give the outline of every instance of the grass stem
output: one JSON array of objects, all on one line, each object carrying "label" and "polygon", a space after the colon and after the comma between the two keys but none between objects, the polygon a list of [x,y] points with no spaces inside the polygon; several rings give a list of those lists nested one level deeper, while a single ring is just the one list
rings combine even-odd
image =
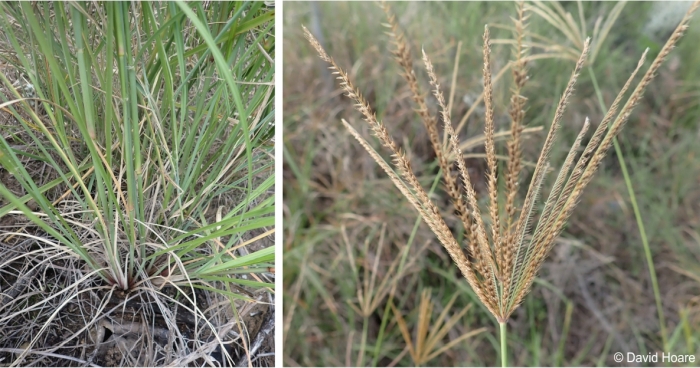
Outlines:
[{"label": "grass stem", "polygon": [[507,367],[507,355],[506,334],[506,322],[499,322],[500,326],[500,331],[501,353],[501,357],[502,367]]},{"label": "grass stem", "polygon": [[368,316],[364,316],[363,323],[362,335],[361,340],[360,349],[357,361],[357,366],[364,366],[364,355],[366,348],[369,322],[369,318]]}]

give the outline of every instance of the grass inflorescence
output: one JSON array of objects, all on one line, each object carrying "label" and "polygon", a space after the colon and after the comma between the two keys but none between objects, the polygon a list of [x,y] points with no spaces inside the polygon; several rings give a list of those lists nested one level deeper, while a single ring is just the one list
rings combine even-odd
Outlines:
[{"label": "grass inflorescence", "polygon": [[[306,38],[337,77],[346,96],[352,100],[373,133],[393,158],[392,164],[386,162],[349,122],[342,120],[343,124],[387,174],[393,183],[419,213],[449,254],[478,297],[500,324],[502,363],[506,364],[505,324],[527,295],[538,272],[599,166],[665,59],[687,29],[690,16],[700,5],[697,1],[691,7],[640,80],[634,84],[635,76],[645,63],[646,51],[584,147],[583,142],[591,123],[586,117],[583,127],[572,145],[538,216],[537,204],[540,197],[544,197],[542,188],[550,166],[549,159],[565,112],[590,51],[590,39],[585,40],[575,66],[558,104],[524,199],[521,204],[516,202],[522,167],[521,143],[524,111],[527,99],[519,93],[527,80],[524,35],[527,19],[525,6],[520,3],[515,24],[514,60],[512,70],[514,85],[509,112],[511,122],[504,194],[499,193],[498,163],[496,157],[491,50],[489,28],[485,28],[483,38],[483,71],[484,129],[487,172],[488,211],[482,211],[461,150],[459,139],[452,125],[450,113],[430,60],[424,51],[423,59],[440,111],[448,141],[440,143],[437,127],[438,119],[431,116],[417,82],[409,47],[388,5],[381,4],[387,15],[395,56],[411,92],[417,111],[425,126],[440,169],[445,179],[445,186],[464,227],[466,244],[460,245],[437,206],[430,198],[412,169],[410,161],[348,75],[324,49],[308,29],[304,28]],[[451,165],[448,161],[449,153],[455,158],[459,175],[453,177]],[[501,204],[500,197],[505,197],[505,204]],[[628,97],[627,92],[634,85]]]}]

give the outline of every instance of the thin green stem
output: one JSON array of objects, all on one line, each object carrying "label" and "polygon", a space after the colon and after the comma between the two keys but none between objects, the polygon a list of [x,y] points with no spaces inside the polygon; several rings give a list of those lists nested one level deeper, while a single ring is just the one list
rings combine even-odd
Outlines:
[{"label": "thin green stem", "polygon": [[668,351],[668,345],[666,329],[659,288],[652,256],[645,229],[632,185],[622,153],[618,141],[614,138],[614,145],[621,167],[632,205],[638,227],[643,245],[645,256],[649,270],[657,309],[661,333],[662,342],[664,347],[664,351]]},{"label": "thin green stem", "polygon": [[374,357],[372,361],[372,367],[377,367],[380,356],[381,351],[381,347],[383,342],[385,330],[389,319],[390,306],[393,301],[393,297],[394,297],[392,293],[390,293],[388,302],[386,304],[385,309],[383,313],[379,331],[374,351]]},{"label": "thin green stem", "polygon": [[366,347],[368,331],[368,322],[369,317],[368,316],[364,316],[363,325],[362,335],[361,339],[360,350],[357,361],[357,366],[364,366],[364,354]]},{"label": "thin green stem", "polygon": [[[618,158],[635,216],[644,250],[652,284],[657,310],[663,347],[665,351],[669,351],[665,322],[657,279],[654,265],[644,225],[638,205],[635,194],[620,145],[616,137],[613,140],[614,147]],[[598,86],[596,78],[590,66],[588,67],[600,106],[604,113],[607,109],[604,103],[601,92]]]},{"label": "thin green stem", "polygon": [[507,354],[506,333],[506,322],[499,322],[500,328],[500,334],[501,340],[500,338],[501,346],[501,357],[502,367],[507,367]]}]

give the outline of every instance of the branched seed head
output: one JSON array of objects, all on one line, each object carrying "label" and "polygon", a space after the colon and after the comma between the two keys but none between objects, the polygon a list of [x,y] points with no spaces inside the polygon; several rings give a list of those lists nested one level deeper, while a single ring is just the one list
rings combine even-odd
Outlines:
[{"label": "branched seed head", "polygon": [[447,189],[463,222],[469,244],[465,255],[443,218],[439,209],[430,199],[413,172],[409,161],[346,74],[325,51],[308,30],[304,28],[307,39],[338,78],[341,86],[382,144],[393,156],[393,167],[381,158],[350,124],[343,120],[345,126],[389,176],[391,180],[425,220],[481,300],[499,322],[504,323],[529,291],[535,276],[567,221],[580,197],[612,143],[612,139],[618,134],[660,66],[685,31],[691,14],[700,6],[700,1],[696,1],[683,19],[621,109],[620,105],[636,74],[643,64],[645,52],[637,67],[616,98],[578,159],[581,143],[590,125],[588,118],[571,148],[539,215],[539,219],[531,233],[536,206],[549,165],[549,157],[565,110],[573,94],[576,81],[588,54],[590,41],[586,40],[577,63],[557,107],[518,217],[515,202],[521,165],[521,137],[526,100],[520,93],[528,78],[525,57],[526,48],[523,43],[527,22],[526,7],[521,3],[517,8],[518,16],[515,22],[515,42],[512,74],[514,83],[509,107],[511,140],[507,143],[508,157],[505,173],[505,208],[501,211],[499,200],[492,88],[489,32],[486,26],[484,34],[484,63],[483,67],[485,114],[485,141],[488,172],[487,183],[491,224],[490,235],[482,215],[455,130],[433,66],[425,52],[423,59],[445,126],[445,130],[463,183],[464,193],[458,187],[459,177],[453,176],[437,132],[437,120],[430,115],[414,71],[409,47],[389,6],[383,3],[395,49],[393,53],[411,90],[417,113],[424,123],[444,175]]}]

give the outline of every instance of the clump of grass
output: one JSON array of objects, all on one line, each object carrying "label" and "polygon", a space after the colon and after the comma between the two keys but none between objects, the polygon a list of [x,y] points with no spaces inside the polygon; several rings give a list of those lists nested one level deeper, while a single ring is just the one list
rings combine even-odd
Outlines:
[{"label": "clump of grass", "polygon": [[[274,63],[269,53],[273,52],[274,12],[261,3],[162,4],[148,3],[25,3],[7,2],[0,4],[0,28],[3,33],[0,80],[0,111],[9,123],[0,127],[0,172],[6,171],[16,185],[0,182],[0,219],[14,215],[30,225],[0,232],[0,252],[5,252],[12,237],[35,239],[38,247],[60,249],[68,259],[79,259],[91,279],[102,288],[136,293],[145,290],[154,299],[165,298],[158,292],[164,288],[218,293],[234,311],[239,300],[255,301],[246,289],[273,289],[267,275],[274,266],[274,248],[263,246],[249,253],[244,248],[274,233],[274,198],[270,194],[274,184],[271,138],[274,113]],[[36,94],[28,97],[14,82],[10,69],[25,75]],[[23,311],[42,309],[43,302],[28,305]],[[13,317],[7,312],[0,315],[0,325]],[[54,179],[37,174],[37,165]],[[259,233],[244,238],[251,230]],[[164,302],[160,311],[168,312]],[[78,290],[78,282],[70,290]]]},{"label": "clump of grass", "polygon": [[[329,56],[310,32],[304,27],[305,36],[337,77],[342,88],[383,146],[393,155],[393,166],[385,161],[359,133],[344,119],[343,124],[387,174],[395,185],[420,214],[445,248],[481,301],[498,321],[501,331],[501,358],[504,366],[507,362],[505,329],[508,318],[528,294],[537,273],[572,213],[584,189],[590,182],[595,172],[662,63],[685,31],[691,15],[700,5],[697,1],[687,13],[644,75],[622,105],[623,100],[645,60],[646,50],[631,75],[622,88],[580,155],[581,144],[590,126],[588,118],[572,146],[558,174],[535,224],[536,207],[549,166],[549,156],[578,77],[590,51],[590,39],[586,39],[576,65],[557,107],[523,202],[518,207],[515,201],[522,169],[521,138],[526,98],[519,94],[527,79],[527,69],[523,57],[524,52],[523,37],[526,20],[524,4],[519,5],[516,23],[515,62],[513,68],[514,86],[510,106],[511,139],[508,145],[508,162],[506,170],[505,203],[502,209],[499,201],[498,168],[496,159],[494,111],[493,106],[489,30],[486,26],[483,37],[485,124],[485,146],[488,171],[487,182],[489,204],[488,215],[482,213],[451,121],[451,117],[430,60],[424,51],[423,60],[441,112],[448,141],[444,148],[437,135],[437,119],[430,115],[416,78],[409,48],[387,4],[382,5],[387,15],[396,49],[394,53],[412,92],[418,114],[422,119],[444,176],[447,189],[465,229],[467,244],[461,246],[451,232],[438,208],[430,199],[411,168],[410,162],[343,69]],[[459,188],[459,178],[452,175],[446,152],[451,150],[456,159],[464,191]]]}]

